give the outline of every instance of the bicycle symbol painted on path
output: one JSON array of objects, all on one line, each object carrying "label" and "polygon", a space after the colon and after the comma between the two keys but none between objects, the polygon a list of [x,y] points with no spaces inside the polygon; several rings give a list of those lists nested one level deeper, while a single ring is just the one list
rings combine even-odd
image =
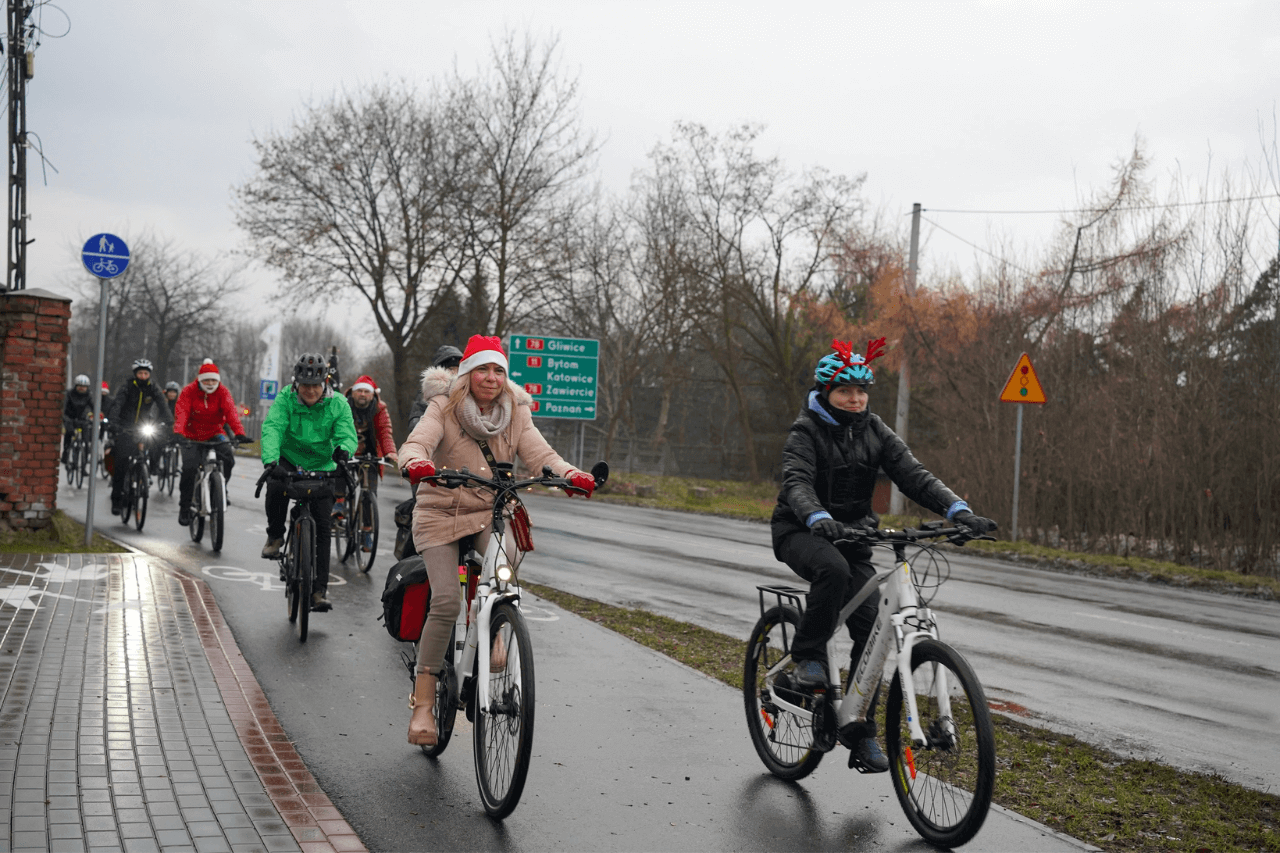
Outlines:
[{"label": "bicycle symbol painted on path", "polygon": [[[261,571],[250,571],[237,566],[223,565],[208,565],[201,568],[201,574],[209,578],[219,580],[250,583],[258,586],[265,592],[278,592],[285,589],[285,582],[279,579],[279,572]],[[331,573],[329,583],[330,587],[344,585],[348,582],[339,575]]]}]

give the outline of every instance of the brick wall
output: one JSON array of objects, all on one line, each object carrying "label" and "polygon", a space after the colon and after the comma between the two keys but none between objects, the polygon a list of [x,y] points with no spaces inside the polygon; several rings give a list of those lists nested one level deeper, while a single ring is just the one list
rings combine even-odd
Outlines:
[{"label": "brick wall", "polygon": [[61,412],[64,401],[70,300],[42,290],[30,289],[0,294],[0,526],[40,528],[48,525],[55,507],[62,427]]}]

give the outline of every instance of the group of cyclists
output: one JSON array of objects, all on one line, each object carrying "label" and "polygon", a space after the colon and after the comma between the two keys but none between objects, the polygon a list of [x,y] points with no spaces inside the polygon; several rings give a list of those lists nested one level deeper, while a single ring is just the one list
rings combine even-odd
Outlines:
[{"label": "group of cyclists", "polygon": [[[478,490],[433,488],[437,470],[466,468],[483,473],[498,463],[519,461],[531,471],[547,467],[573,484],[570,493],[590,497],[595,486],[593,477],[569,464],[549,445],[532,421],[529,394],[508,379],[508,360],[499,338],[474,334],[463,351],[443,346],[422,375],[421,394],[411,414],[409,435],[397,451],[389,418],[372,379],[362,375],[343,396],[332,380],[333,369],[321,353],[303,353],[294,364],[291,383],[281,390],[263,422],[260,449],[267,472],[332,471],[356,454],[368,452],[395,462],[416,490],[412,532],[415,546],[427,567],[433,593],[420,639],[408,742],[433,745],[439,736],[431,711],[449,632],[462,605],[456,573],[459,540],[474,536],[483,552],[493,508]],[[982,534],[996,528],[920,464],[902,439],[866,407],[875,376],[870,363],[883,354],[883,337],[860,353],[840,340],[817,363],[806,403],[790,428],[783,450],[781,487],[770,525],[774,555],[810,584],[805,608],[792,650],[799,687],[816,692],[827,686],[824,643],[844,605],[874,572],[868,547],[844,541],[847,527],[877,527],[880,521],[871,504],[878,470],[883,470],[905,495],[923,507]],[[141,358],[133,364],[133,377],[113,398],[108,425],[119,436],[145,420],[172,421],[175,435],[203,441],[229,430],[234,440],[246,440],[235,408],[212,362],[205,362],[195,380],[182,389],[171,383],[163,393],[151,381],[151,363]],[[313,611],[327,611],[332,499],[313,507],[317,522]],[[275,559],[283,548],[288,501],[281,476],[269,478],[266,497],[267,541],[261,556]],[[883,772],[889,765],[877,741],[873,712],[856,740],[855,758],[864,771]],[[855,664],[875,622],[877,602],[873,598],[848,619]],[[179,522],[190,520],[191,485],[198,454],[184,452]],[[88,396],[88,378],[80,375],[67,398],[68,414]],[[493,647],[490,665],[495,671],[505,665],[505,648]],[[120,463],[112,492],[113,507],[118,507]],[[136,443],[116,441],[118,452],[131,453]],[[229,472],[233,460],[229,445],[220,455]]]}]

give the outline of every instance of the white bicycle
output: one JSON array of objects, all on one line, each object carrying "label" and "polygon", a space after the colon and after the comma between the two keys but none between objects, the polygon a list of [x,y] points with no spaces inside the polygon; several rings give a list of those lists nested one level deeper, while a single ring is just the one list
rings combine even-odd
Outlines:
[{"label": "white bicycle", "polygon": [[[786,586],[758,586],[761,615],[749,638],[744,669],[744,699],[750,736],[763,763],[777,777],[793,780],[808,776],[838,743],[853,750],[883,676],[886,660],[893,651],[893,676],[885,704],[886,740],[894,791],[911,825],[930,843],[943,847],[962,846],[979,832],[991,804],[996,762],[992,724],[984,691],[972,669],[958,651],[940,641],[935,614],[927,605],[947,574],[945,559],[928,539],[944,539],[958,545],[983,537],[963,525],[945,527],[943,522],[930,522],[918,529],[888,530],[847,528],[844,540],[893,548],[895,568],[878,573],[842,609],[827,644],[827,689],[810,691],[796,687],[790,650],[803,610],[805,590]],[[878,617],[859,660],[846,679],[842,679],[834,640],[856,608],[878,591],[880,600]],[[904,550],[914,543],[929,560],[929,569],[916,576]],[[850,768],[857,766],[851,751]]]},{"label": "white bicycle", "polygon": [[[498,462],[492,478],[481,477],[467,470],[443,470],[427,480],[446,488],[475,487],[494,492],[492,532],[483,558],[472,547],[471,537],[461,540],[459,573],[463,604],[450,637],[433,710],[438,734],[437,744],[421,747],[425,754],[434,758],[444,752],[452,736],[457,711],[461,706],[472,725],[476,776],[484,808],[494,818],[504,818],[515,809],[523,790],[531,757],[535,703],[534,666],[531,639],[521,611],[517,570],[524,553],[532,549],[527,513],[518,492],[537,485],[572,490],[574,485],[567,479],[553,476],[547,467],[539,478],[515,480],[511,463]],[[600,461],[591,471],[598,487],[607,480],[608,465]],[[416,643],[412,653],[402,654],[412,679],[416,673]],[[491,652],[496,647],[506,652],[502,667],[491,667]]]}]

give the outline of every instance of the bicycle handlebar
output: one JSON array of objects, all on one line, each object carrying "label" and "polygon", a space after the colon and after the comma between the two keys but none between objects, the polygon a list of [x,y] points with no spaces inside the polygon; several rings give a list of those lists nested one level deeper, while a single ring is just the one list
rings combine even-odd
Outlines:
[{"label": "bicycle handlebar", "polygon": [[845,535],[834,540],[838,542],[853,542],[872,546],[909,544],[925,540],[944,538],[951,543],[962,547],[967,541],[982,540],[994,541],[994,537],[979,533],[967,526],[956,522],[952,527],[946,527],[942,521],[925,522],[920,528],[885,529],[845,526]]},{"label": "bicycle handlebar", "polygon": [[255,499],[260,497],[263,486],[269,479],[284,480],[299,480],[312,479],[317,480],[342,478],[351,486],[350,475],[344,466],[339,466],[333,471],[310,471],[303,469],[292,471],[282,470],[277,466],[266,467],[256,482],[254,495]]}]

